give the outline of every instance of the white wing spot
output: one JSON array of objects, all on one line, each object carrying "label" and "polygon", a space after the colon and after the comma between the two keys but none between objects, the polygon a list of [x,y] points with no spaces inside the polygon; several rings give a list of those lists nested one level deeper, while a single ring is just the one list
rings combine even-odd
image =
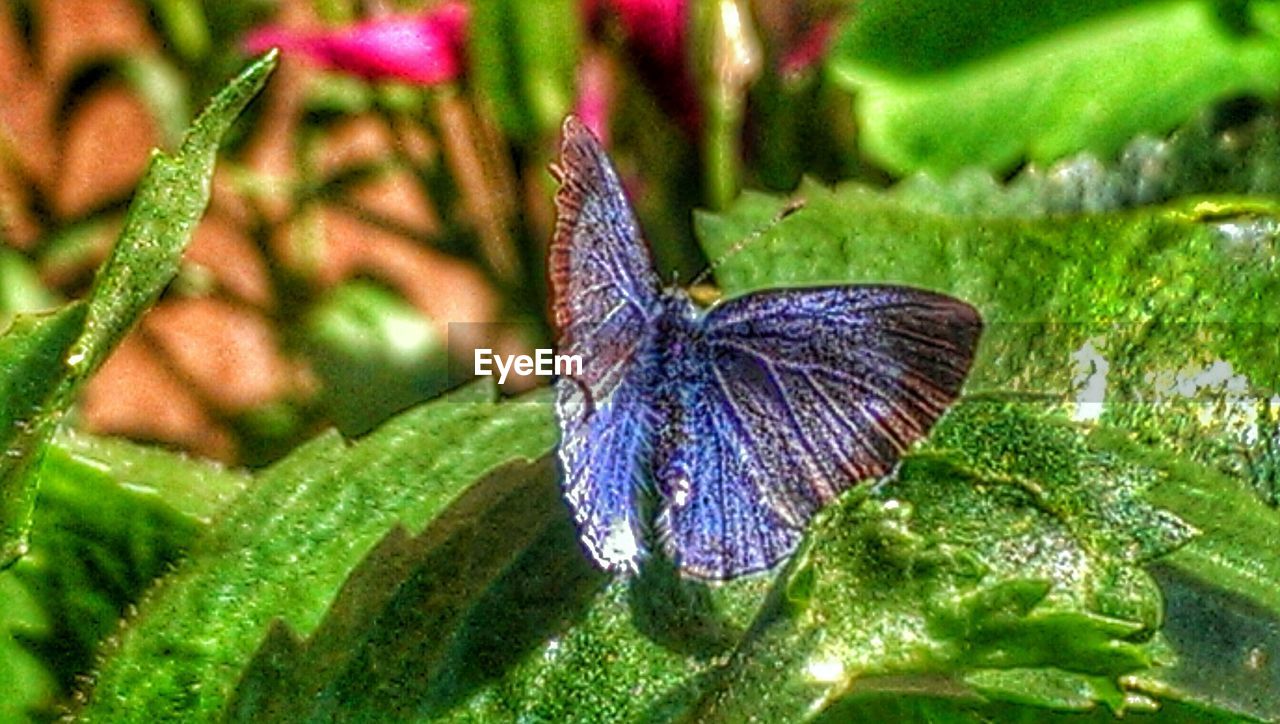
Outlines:
[{"label": "white wing spot", "polygon": [[639,552],[639,545],[629,523],[626,519],[621,518],[614,521],[602,545],[601,557],[605,562],[629,570],[634,570]]},{"label": "white wing spot", "polygon": [[1073,375],[1072,384],[1076,392],[1075,399],[1075,409],[1071,417],[1077,422],[1095,422],[1103,415],[1107,385],[1107,375],[1110,369],[1110,364],[1097,349],[1092,338],[1078,350],[1071,354],[1070,358],[1073,363]]}]

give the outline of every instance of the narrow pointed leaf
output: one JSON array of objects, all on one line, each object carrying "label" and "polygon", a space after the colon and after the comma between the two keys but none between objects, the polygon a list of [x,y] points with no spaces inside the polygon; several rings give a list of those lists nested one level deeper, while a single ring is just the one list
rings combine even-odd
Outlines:
[{"label": "narrow pointed leaf", "polygon": [[276,63],[273,53],[252,63],[216,97],[194,122],[176,156],[155,153],[127,214],[123,230],[110,256],[98,272],[88,297],[41,321],[18,319],[0,341],[0,422],[6,423],[0,472],[0,570],[22,555],[37,489],[36,474],[44,447],[80,388],[176,275],[182,254],[208,202],[212,169],[220,138],[246,104],[255,96]]},{"label": "narrow pointed leaf", "polygon": [[74,303],[53,314],[19,316],[0,340],[0,445],[4,453],[0,460],[0,571],[18,559],[27,551],[30,520],[38,488],[37,473],[45,444],[52,432],[56,419],[47,413],[45,405],[61,384],[67,352],[80,336],[85,314],[85,305]]}]

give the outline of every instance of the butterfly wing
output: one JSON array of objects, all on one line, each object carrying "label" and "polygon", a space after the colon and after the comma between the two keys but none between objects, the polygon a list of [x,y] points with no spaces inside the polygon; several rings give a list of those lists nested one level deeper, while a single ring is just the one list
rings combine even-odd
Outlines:
[{"label": "butterfly wing", "polygon": [[[972,361],[982,324],[976,310],[959,300],[922,290],[891,286],[849,286],[756,293],[724,303],[706,315],[700,358],[702,380],[689,419],[692,446],[709,445],[714,464],[676,466],[689,474],[684,501],[671,497],[662,518],[669,553],[678,556],[683,569],[705,578],[726,578],[769,567],[791,552],[803,527],[819,508],[859,481],[887,474],[910,443],[924,436],[959,393]],[[681,481],[660,483],[683,490]]]},{"label": "butterfly wing", "polygon": [[659,289],[648,253],[615,171],[598,142],[576,117],[565,121],[560,161],[553,171],[561,185],[556,197],[557,222],[550,253],[553,311],[559,335],[559,353],[581,356],[582,374],[557,380],[557,411],[563,437],[558,451],[564,470],[564,492],[591,557],[606,569],[634,568],[644,540],[634,492],[648,444],[650,412],[645,392],[653,369],[645,350]]},{"label": "butterfly wing", "polygon": [[769,568],[792,552],[802,536],[799,528],[787,524],[767,505],[760,491],[764,484],[750,432],[726,411],[731,401],[715,383],[708,364],[695,380],[687,380],[694,402],[684,413],[682,429],[674,450],[665,450],[666,444],[659,440],[654,457],[660,461],[655,473],[664,502],[657,522],[665,554],[687,575],[710,580],[724,580]]}]

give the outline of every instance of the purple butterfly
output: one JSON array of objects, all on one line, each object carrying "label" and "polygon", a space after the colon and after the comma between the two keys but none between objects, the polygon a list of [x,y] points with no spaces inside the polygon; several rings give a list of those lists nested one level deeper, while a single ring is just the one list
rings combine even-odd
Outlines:
[{"label": "purple butterfly", "polygon": [[550,257],[554,309],[561,354],[581,355],[582,374],[559,379],[556,386],[565,494],[589,555],[604,569],[633,571],[655,542],[685,575],[718,581],[770,568],[793,552],[808,521],[818,510],[859,481],[886,475],[909,444],[924,436],[957,395],[969,370],[983,323],[975,309],[957,299],[909,287],[877,285],[835,286],[756,292],[702,309],[680,288],[662,289],[614,168],[598,142],[577,118],[565,120],[560,162],[552,169],[561,185],[556,197],[558,217]]}]

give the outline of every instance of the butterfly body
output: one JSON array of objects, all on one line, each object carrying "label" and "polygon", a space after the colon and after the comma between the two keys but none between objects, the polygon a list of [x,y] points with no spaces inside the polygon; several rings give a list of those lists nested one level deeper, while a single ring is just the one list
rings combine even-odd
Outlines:
[{"label": "butterfly body", "polygon": [[556,382],[565,495],[589,555],[606,570],[633,570],[655,547],[675,561],[684,574],[706,579],[725,579],[770,568],[794,550],[810,517],[854,483],[887,474],[906,447],[923,436],[957,395],[968,370],[982,325],[976,311],[962,302],[933,292],[891,285],[848,285],[758,292],[702,308],[678,287],[661,289],[613,167],[591,134],[573,118],[566,121],[560,166],[557,228],[551,256],[553,299],[562,352],[583,356],[583,374]]}]

